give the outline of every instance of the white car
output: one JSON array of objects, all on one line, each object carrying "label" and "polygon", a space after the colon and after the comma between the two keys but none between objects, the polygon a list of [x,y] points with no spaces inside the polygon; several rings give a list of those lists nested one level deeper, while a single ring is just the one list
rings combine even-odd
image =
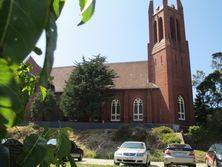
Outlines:
[{"label": "white car", "polygon": [[114,163],[115,165],[119,165],[120,163],[128,165],[138,165],[149,166],[150,164],[150,150],[146,148],[146,146],[144,142],[132,141],[127,141],[123,143],[122,144],[114,154]]},{"label": "white car", "polygon": [[164,152],[164,167],[167,167],[171,165],[187,165],[191,167],[196,167],[196,164],[194,151],[189,144],[169,144]]}]

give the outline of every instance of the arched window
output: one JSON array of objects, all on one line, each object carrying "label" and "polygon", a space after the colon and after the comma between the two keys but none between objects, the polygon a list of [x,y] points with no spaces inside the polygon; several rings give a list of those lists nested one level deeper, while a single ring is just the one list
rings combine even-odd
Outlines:
[{"label": "arched window", "polygon": [[133,107],[133,120],[136,121],[143,121],[143,103],[141,99],[139,98],[138,98],[134,100]]},{"label": "arched window", "polygon": [[182,96],[179,96],[177,100],[179,101],[177,101],[178,105],[178,119],[181,120],[185,120],[185,107],[184,98],[183,100]]},{"label": "arched window", "polygon": [[114,99],[111,104],[111,121],[120,121],[120,101],[116,99]]},{"label": "arched window", "polygon": [[159,40],[160,42],[163,38],[163,22],[161,16],[158,20],[159,32]]},{"label": "arched window", "polygon": [[158,22],[154,21],[154,27],[153,25],[154,31],[154,44],[157,43],[157,23]]},{"label": "arched window", "polygon": [[177,31],[177,39],[180,43],[181,40],[180,31],[180,25],[178,19],[176,19],[176,23]]},{"label": "arched window", "polygon": [[170,20],[170,27],[171,37],[174,42],[176,40],[175,27],[175,22],[173,17],[171,15]]}]

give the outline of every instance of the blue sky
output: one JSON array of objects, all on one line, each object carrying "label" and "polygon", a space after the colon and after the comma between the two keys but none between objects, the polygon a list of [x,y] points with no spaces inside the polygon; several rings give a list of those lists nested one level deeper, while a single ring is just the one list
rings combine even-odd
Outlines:
[{"label": "blue sky", "polygon": [[[77,25],[81,18],[80,15],[78,1],[76,0],[67,0],[61,16],[57,22],[58,28],[58,41],[55,56],[54,67],[73,65],[75,61],[79,62],[82,60],[82,56],[89,58],[95,55],[100,54],[107,57],[107,63],[116,62],[123,62],[147,60],[147,44],[149,40],[148,29],[148,17],[147,13],[149,0],[97,0],[95,13],[92,19],[84,25],[77,27]],[[215,52],[222,51],[222,0],[206,0],[181,0],[184,9],[186,32],[186,37],[189,42],[189,46],[191,63],[191,70],[193,74],[197,70],[202,70],[209,74],[210,70],[211,54]],[[44,56],[38,56],[32,53],[32,55],[39,65],[42,66]],[[41,38],[37,45],[44,50],[44,38]],[[162,6],[162,0],[154,0],[154,6]],[[168,0],[168,5],[175,4],[175,0]]]}]

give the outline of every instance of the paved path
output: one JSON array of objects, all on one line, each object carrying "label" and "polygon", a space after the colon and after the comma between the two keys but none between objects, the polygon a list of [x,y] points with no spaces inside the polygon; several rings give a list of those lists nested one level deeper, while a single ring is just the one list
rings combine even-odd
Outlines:
[{"label": "paved path", "polygon": [[[87,158],[83,158],[83,160],[79,163],[84,164],[93,164],[108,165],[114,165],[113,160],[101,159],[95,159]],[[151,162],[151,167],[164,167],[163,162]],[[204,167],[207,166],[203,163],[199,163],[198,162],[197,167]]]}]

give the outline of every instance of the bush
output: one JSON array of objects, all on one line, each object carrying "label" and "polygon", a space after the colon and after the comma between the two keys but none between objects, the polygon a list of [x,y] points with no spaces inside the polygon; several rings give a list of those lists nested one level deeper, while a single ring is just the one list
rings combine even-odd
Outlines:
[{"label": "bush", "polygon": [[176,134],[172,133],[166,133],[168,134],[163,134],[162,139],[163,145],[166,146],[171,143],[180,143],[181,141],[181,140]]},{"label": "bush", "polygon": [[194,126],[196,125],[192,126],[189,126],[188,131],[190,135],[196,135],[200,133],[201,131],[201,127],[199,126]]},{"label": "bush", "polygon": [[156,134],[160,134],[173,133],[174,132],[171,128],[164,126],[159,126],[161,127],[154,128],[152,129],[152,133]]},{"label": "bush", "polygon": [[130,126],[126,125],[122,126],[114,133],[114,134],[112,138],[114,141],[122,141],[129,140],[131,137],[132,132],[132,128]]},{"label": "bush", "polygon": [[97,156],[95,151],[88,149],[84,149],[84,157],[91,158],[95,158]]},{"label": "bush", "polygon": [[151,136],[155,136],[153,137],[156,138],[156,146],[155,144],[156,148],[157,148],[161,149],[165,147],[170,143],[180,143],[181,141],[181,139],[175,134],[171,128],[164,126],[160,126],[162,127],[153,128],[151,132]]},{"label": "bush", "polygon": [[148,131],[147,133],[146,129],[140,127],[136,127],[132,129],[131,139],[133,140],[146,142],[148,135]]},{"label": "bush", "polygon": [[123,125],[125,126],[120,127],[114,134],[112,138],[115,141],[123,141],[130,140],[141,141],[146,142],[148,137],[148,133],[145,128],[139,127],[137,127],[133,128],[127,125]]}]

